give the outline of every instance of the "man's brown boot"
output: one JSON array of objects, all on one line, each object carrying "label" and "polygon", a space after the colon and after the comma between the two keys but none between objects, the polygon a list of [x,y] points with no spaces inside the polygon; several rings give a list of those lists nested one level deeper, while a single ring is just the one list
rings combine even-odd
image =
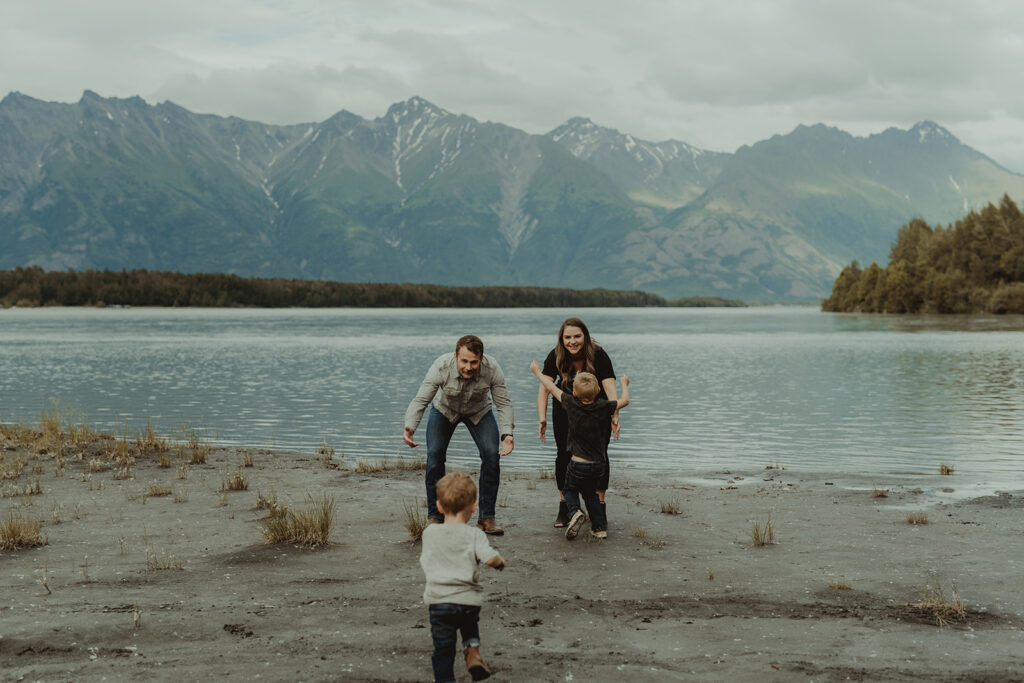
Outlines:
[{"label": "man's brown boot", "polygon": [[503,529],[499,526],[494,517],[488,518],[480,518],[476,526],[487,534],[492,535],[503,535],[504,533]]},{"label": "man's brown boot", "polygon": [[491,671],[484,662],[479,651],[479,647],[467,647],[465,651],[465,656],[467,668],[471,676],[472,680],[477,681],[485,679],[491,675]]}]

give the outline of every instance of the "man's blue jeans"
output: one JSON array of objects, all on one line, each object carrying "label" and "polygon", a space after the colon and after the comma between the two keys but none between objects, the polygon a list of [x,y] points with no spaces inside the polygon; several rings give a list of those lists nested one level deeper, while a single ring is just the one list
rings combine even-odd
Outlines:
[{"label": "man's blue jeans", "polygon": [[[462,421],[468,429],[478,449],[481,461],[478,489],[479,502],[478,507],[480,518],[494,518],[500,476],[499,437],[498,425],[493,412],[488,412],[475,426],[468,418]],[[451,422],[431,405],[429,410],[426,435],[427,455],[427,467],[425,476],[428,516],[443,520],[443,516],[436,508],[436,483],[444,476],[447,449],[455,429],[458,423]]]}]

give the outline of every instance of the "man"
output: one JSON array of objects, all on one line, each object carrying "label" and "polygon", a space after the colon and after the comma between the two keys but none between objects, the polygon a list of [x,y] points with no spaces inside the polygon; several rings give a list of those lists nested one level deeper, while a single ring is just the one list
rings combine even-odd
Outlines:
[{"label": "man", "polygon": [[[513,412],[502,370],[496,361],[483,353],[483,342],[475,335],[465,335],[457,341],[454,354],[444,354],[433,362],[418,392],[409,405],[404,418],[404,442],[411,447],[419,446],[413,436],[428,405],[426,491],[429,523],[440,523],[444,519],[436,504],[436,483],[444,476],[447,448],[458,422],[465,423],[478,449],[481,461],[479,480],[479,520],[477,526],[488,534],[501,536],[504,532],[494,519],[500,472],[500,458],[513,451]],[[497,422],[491,409],[492,399],[498,413]]]}]

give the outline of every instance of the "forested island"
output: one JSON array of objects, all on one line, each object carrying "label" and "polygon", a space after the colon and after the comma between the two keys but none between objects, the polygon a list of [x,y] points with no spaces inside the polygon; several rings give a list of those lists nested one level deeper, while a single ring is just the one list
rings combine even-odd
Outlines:
[{"label": "forested island", "polygon": [[3,307],[70,306],[243,307],[313,307],[585,307],[744,306],[744,302],[710,297],[670,300],[646,292],[602,289],[582,290],[518,286],[461,287],[419,284],[351,283],[309,280],[245,278],[234,275],[202,273],[190,274],[166,271],[133,270],[45,271],[39,266],[0,271],[0,303]]},{"label": "forested island", "polygon": [[843,269],[835,282],[831,296],[823,301],[822,310],[831,312],[910,313],[1024,313],[1024,216],[1018,206],[1008,195],[1004,195],[998,207],[990,203],[980,211],[972,211],[951,226],[931,228],[924,220],[915,219],[902,227],[891,250],[889,265],[884,269],[873,263],[863,270],[856,261]]}]

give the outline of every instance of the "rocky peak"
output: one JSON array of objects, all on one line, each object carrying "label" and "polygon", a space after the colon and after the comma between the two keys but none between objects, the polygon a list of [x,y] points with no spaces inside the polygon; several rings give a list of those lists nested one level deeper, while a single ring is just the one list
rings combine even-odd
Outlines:
[{"label": "rocky peak", "polygon": [[432,118],[439,118],[451,115],[447,111],[418,96],[414,96],[406,101],[393,104],[388,110],[384,118],[394,123],[399,124],[405,121],[421,119],[425,117]]},{"label": "rocky peak", "polygon": [[924,120],[915,124],[908,132],[913,136],[921,143],[932,142],[959,143],[959,140],[946,129],[934,122],[928,120]]}]

